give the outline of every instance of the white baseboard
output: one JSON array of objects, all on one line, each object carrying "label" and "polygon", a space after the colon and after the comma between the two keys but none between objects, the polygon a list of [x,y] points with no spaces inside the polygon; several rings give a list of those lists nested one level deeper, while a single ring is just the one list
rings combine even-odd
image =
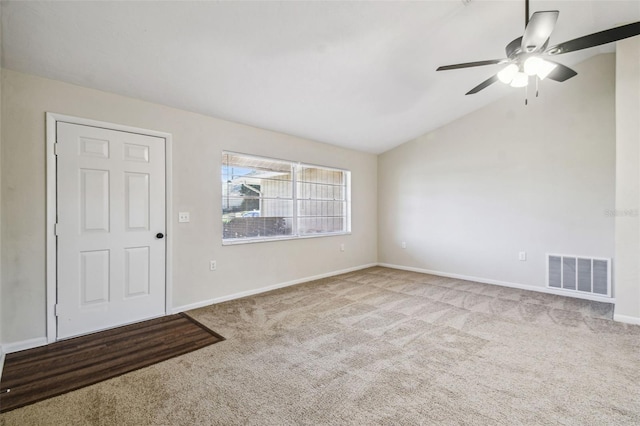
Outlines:
[{"label": "white baseboard", "polygon": [[383,263],[379,263],[378,266],[410,271],[457,279],[501,286],[526,290],[557,295],[607,303],[611,303],[615,304],[615,298],[606,297],[594,295],[576,293],[559,289],[555,289],[508,282],[490,279],[463,275],[412,267]]},{"label": "white baseboard", "polygon": [[173,308],[171,312],[174,314],[228,301],[266,292],[277,289],[299,284],[338,275],[372,267],[377,266],[377,263],[372,263],[322,274],[299,279],[250,290],[219,297]]},{"label": "white baseboard", "polygon": [[2,343],[3,350],[6,354],[20,351],[46,345],[48,343],[46,337],[40,337],[16,342],[6,343]]},{"label": "white baseboard", "polygon": [[614,314],[614,321],[616,321],[629,324],[640,325],[640,317],[636,317],[618,314]]}]

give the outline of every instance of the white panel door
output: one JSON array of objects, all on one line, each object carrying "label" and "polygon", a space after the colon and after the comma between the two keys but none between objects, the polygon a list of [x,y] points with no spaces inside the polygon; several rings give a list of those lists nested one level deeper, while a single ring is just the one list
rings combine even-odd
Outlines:
[{"label": "white panel door", "polygon": [[79,335],[159,316],[165,313],[165,147],[165,140],[161,138],[88,126],[57,122],[57,244],[57,339]]}]

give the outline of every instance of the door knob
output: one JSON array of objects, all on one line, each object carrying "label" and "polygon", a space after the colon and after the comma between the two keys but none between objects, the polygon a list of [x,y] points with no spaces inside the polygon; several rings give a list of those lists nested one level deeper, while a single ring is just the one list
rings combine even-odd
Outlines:
[{"label": "door knob", "polygon": [[157,233],[156,236],[157,239],[162,239],[164,236],[164,234],[162,233]]}]

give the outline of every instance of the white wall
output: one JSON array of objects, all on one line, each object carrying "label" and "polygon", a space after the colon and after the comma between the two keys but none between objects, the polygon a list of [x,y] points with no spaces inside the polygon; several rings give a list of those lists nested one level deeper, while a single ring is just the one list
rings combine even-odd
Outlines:
[{"label": "white wall", "polygon": [[[615,174],[614,54],[597,56],[576,67],[580,75],[561,84],[551,81],[542,82],[539,98],[530,99],[529,106],[524,106],[524,90],[514,90],[514,94],[417,139],[402,145],[379,156],[378,213],[379,262],[526,286],[545,287],[545,252],[612,258],[614,254],[614,219],[605,215],[605,210],[614,208]],[[527,251],[527,262],[518,261],[518,251]],[[401,249],[401,241],[406,241],[407,249]]]},{"label": "white wall", "polygon": [[616,257],[615,266],[617,301],[615,309],[615,319],[640,324],[640,230],[638,214],[640,207],[640,37],[617,42],[616,69],[616,134],[617,138],[616,153],[616,235]]},{"label": "white wall", "polygon": [[[2,262],[0,261],[0,378],[1,376],[4,359],[4,354],[2,346],[3,339],[2,330],[3,319],[2,312]],[[0,107],[0,199],[1,201],[2,187],[2,180],[1,182],[2,174],[2,131],[1,124],[2,120],[1,109]],[[2,9],[0,6],[0,59],[2,56],[2,16]],[[0,66],[0,105],[1,103],[2,91],[1,87],[2,75],[2,69]],[[1,243],[2,239],[1,226],[0,227],[0,258],[1,260]],[[0,225],[2,222],[2,207],[0,201]]]},{"label": "white wall", "polygon": [[[2,76],[2,229],[2,334],[5,343],[45,337],[45,111],[53,112],[172,133],[173,137],[173,211],[191,211],[191,223],[179,224],[174,216],[173,281],[173,305],[178,307],[238,293],[376,262],[376,202],[377,161],[375,155],[352,151],[120,96],[10,71],[5,69]],[[220,159],[222,149],[348,169],[352,171],[352,235],[230,246],[222,246]],[[211,259],[217,260],[218,270],[210,273],[208,266]],[[340,243],[345,243],[346,252],[339,251]]]}]

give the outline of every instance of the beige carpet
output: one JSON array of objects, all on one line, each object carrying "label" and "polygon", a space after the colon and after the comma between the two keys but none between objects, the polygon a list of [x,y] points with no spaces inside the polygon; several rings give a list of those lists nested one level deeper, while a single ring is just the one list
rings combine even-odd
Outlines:
[{"label": "beige carpet", "polygon": [[640,327],[611,322],[612,309],[610,305],[382,268],[373,268],[192,311],[193,317],[224,335],[228,339],[216,345],[83,389],[4,414],[0,418],[0,425],[211,425],[378,424],[515,425],[519,424],[606,425],[640,425]]}]

